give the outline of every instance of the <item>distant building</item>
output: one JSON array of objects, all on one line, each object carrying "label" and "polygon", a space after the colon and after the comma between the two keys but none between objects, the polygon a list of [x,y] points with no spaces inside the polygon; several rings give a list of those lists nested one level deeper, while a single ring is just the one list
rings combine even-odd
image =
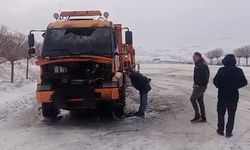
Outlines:
[{"label": "distant building", "polygon": [[153,61],[153,63],[161,63],[161,59],[159,58],[155,58],[151,61]]}]

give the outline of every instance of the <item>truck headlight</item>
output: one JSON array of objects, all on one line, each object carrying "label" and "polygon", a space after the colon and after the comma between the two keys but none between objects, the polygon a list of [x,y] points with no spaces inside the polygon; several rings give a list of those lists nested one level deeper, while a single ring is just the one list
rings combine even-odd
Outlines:
[{"label": "truck headlight", "polygon": [[54,73],[57,73],[55,74],[60,73],[67,73],[67,67],[59,66],[55,66],[54,69]]},{"label": "truck headlight", "polygon": [[103,82],[102,87],[107,88],[109,88],[118,87],[118,83],[116,82],[111,82],[113,81],[109,82]]},{"label": "truck headlight", "polygon": [[48,84],[38,84],[37,87],[37,91],[50,91],[52,88],[52,86]]}]

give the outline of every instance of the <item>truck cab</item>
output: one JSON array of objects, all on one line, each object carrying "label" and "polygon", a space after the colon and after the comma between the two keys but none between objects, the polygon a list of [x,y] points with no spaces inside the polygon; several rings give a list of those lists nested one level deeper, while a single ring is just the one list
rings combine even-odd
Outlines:
[{"label": "truck cab", "polygon": [[[135,54],[133,46],[132,33],[128,28],[122,28],[122,24],[114,24],[108,20],[108,13],[104,13],[104,17],[100,11],[64,11],[60,14],[55,14],[56,21],[49,24],[43,35],[44,38],[42,51],[36,62],[40,69],[39,78],[37,82],[36,98],[38,103],[42,105],[42,113],[44,117],[49,118],[55,117],[59,114],[59,110],[62,109],[73,111],[87,109],[102,109],[106,106],[105,110],[111,112],[117,117],[122,117],[125,105],[125,96],[126,81],[125,68],[135,68]],[[31,55],[35,53],[34,44],[34,32],[39,30],[32,30],[28,36],[29,42],[29,52]],[[127,30],[125,33],[125,43],[122,42],[123,30]]]}]

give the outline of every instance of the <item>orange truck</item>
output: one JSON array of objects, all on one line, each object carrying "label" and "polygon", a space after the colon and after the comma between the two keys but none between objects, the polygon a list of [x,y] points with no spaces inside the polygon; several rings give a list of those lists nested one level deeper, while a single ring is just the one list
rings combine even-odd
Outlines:
[{"label": "orange truck", "polygon": [[123,28],[121,24],[114,24],[107,19],[109,15],[106,11],[103,15],[100,11],[64,11],[59,14],[54,14],[56,21],[49,24],[46,30],[31,30],[28,36],[29,52],[31,56],[36,54],[34,32],[43,32],[43,45],[41,53],[36,62],[40,69],[40,75],[37,84],[36,96],[37,102],[41,104],[42,113],[45,118],[52,118],[57,117],[61,109],[72,111],[77,111],[87,109],[97,109],[101,113],[111,112],[115,117],[122,117],[124,112],[125,100],[126,77],[125,72],[126,68],[131,68],[135,69],[135,52],[133,46],[133,40],[132,33],[127,27]]}]

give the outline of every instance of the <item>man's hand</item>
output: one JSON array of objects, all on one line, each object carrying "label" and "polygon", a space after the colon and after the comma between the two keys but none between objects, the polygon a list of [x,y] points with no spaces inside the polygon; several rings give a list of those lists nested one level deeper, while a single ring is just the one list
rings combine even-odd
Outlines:
[{"label": "man's hand", "polygon": [[194,84],[193,87],[194,88],[198,88],[199,86]]}]

